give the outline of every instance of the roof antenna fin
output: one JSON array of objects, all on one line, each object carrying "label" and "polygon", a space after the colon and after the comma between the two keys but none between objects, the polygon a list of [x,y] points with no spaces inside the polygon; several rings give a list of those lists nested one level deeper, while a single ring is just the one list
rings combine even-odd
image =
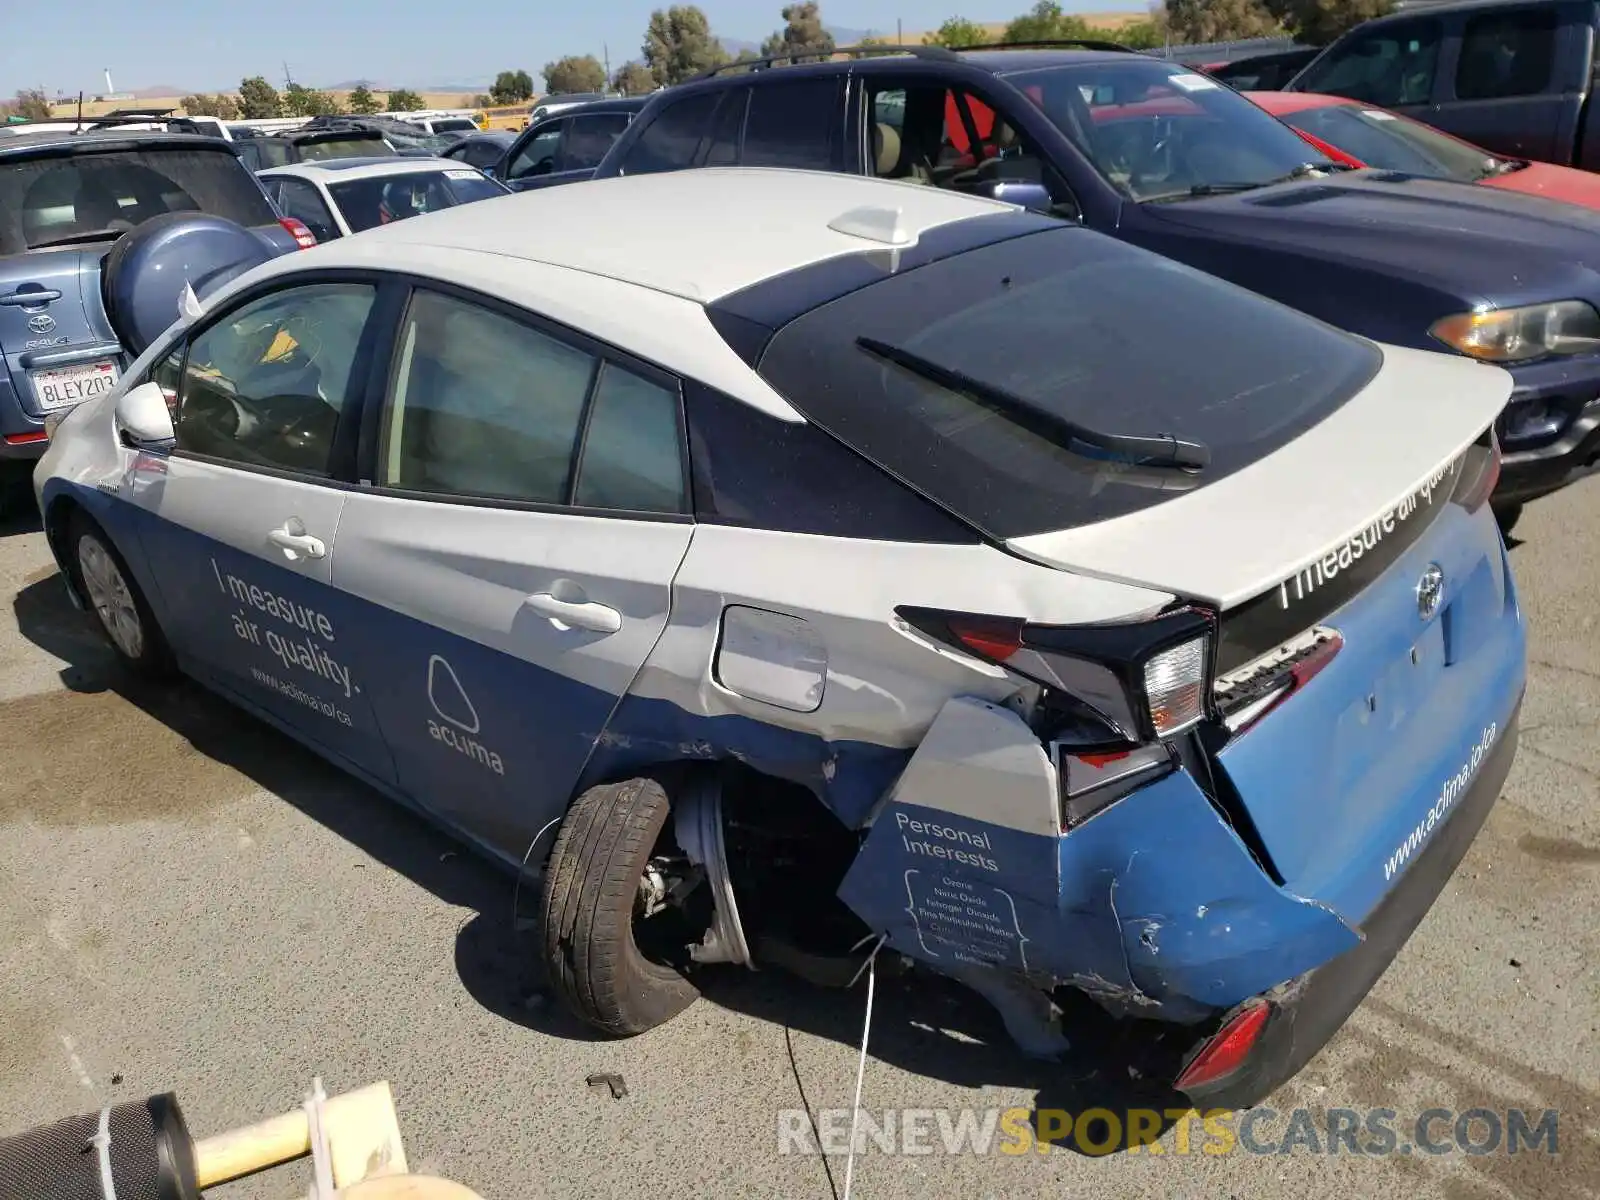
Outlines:
[{"label": "roof antenna fin", "polygon": [[918,234],[905,224],[903,208],[865,206],[845,212],[829,223],[828,228],[836,232],[879,243],[886,246],[901,248],[917,244]]}]

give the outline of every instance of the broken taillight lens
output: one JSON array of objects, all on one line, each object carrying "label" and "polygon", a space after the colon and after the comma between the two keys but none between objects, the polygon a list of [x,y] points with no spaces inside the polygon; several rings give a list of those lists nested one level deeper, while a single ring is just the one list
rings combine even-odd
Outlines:
[{"label": "broken taillight lens", "polygon": [[1029,623],[1021,619],[902,606],[896,613],[909,625],[940,642],[1006,668],[1072,701],[1104,721],[1114,736],[1135,745],[1179,734],[1206,717],[1216,618],[1210,611],[1187,606],[1144,620],[1111,624],[1060,626]]}]

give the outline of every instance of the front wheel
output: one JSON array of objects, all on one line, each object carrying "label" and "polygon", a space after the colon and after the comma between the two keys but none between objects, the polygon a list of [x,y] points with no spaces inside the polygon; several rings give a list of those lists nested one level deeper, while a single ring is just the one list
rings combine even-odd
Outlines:
[{"label": "front wheel", "polygon": [[663,842],[670,805],[664,787],[654,779],[636,778],[590,788],[580,796],[562,823],[545,872],[541,918],[543,955],[551,984],[575,1013],[593,1027],[616,1038],[640,1034],[676,1016],[698,997],[698,990],[672,962],[646,956],[634,931],[650,921],[640,901],[658,842]]},{"label": "front wheel", "polygon": [[159,677],[172,673],[171,652],[148,603],[124,561],[99,525],[80,512],[69,523],[70,562],[82,595],[88,600],[97,620],[120,661],[131,670],[144,676]]}]

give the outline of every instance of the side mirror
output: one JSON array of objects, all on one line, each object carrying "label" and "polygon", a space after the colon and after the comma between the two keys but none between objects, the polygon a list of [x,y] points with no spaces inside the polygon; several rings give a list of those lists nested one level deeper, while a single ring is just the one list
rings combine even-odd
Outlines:
[{"label": "side mirror", "polygon": [[169,450],[174,442],[175,434],[171,413],[164,393],[157,383],[144,383],[128,390],[116,401],[115,417],[125,442],[135,449]]},{"label": "side mirror", "polygon": [[1042,183],[1021,180],[995,180],[982,183],[977,190],[978,194],[990,199],[1013,204],[1030,211],[1051,214],[1054,201],[1048,190]]}]

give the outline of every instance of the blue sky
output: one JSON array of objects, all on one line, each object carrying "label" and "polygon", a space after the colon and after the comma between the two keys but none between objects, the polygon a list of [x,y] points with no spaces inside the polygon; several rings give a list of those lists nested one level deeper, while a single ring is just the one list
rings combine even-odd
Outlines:
[{"label": "blue sky", "polygon": [[[608,45],[613,66],[637,55],[650,14],[664,0],[581,0],[575,3],[539,4],[524,0],[473,0],[469,3],[403,6],[391,0],[327,0],[310,4],[232,0],[152,0],[131,7],[126,0],[71,0],[69,34],[58,20],[12,21],[0,45],[0,96],[31,85],[65,93],[103,91],[103,69],[110,68],[118,91],[168,84],[193,89],[235,88],[242,77],[261,73],[281,87],[285,58],[294,79],[312,86],[364,78],[395,86],[488,82],[499,69],[523,67],[536,75],[544,63],[570,53],[600,55]],[[1003,21],[1032,6],[1024,0],[823,0],[824,21],[839,28],[895,30],[897,18],[909,30],[935,27],[954,12],[979,21]],[[700,5],[720,36],[757,41],[779,27],[784,0],[706,0]],[[1147,0],[1061,0],[1066,11],[1146,10]]]}]

